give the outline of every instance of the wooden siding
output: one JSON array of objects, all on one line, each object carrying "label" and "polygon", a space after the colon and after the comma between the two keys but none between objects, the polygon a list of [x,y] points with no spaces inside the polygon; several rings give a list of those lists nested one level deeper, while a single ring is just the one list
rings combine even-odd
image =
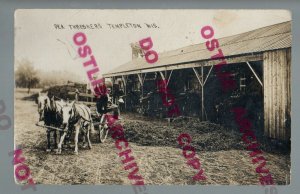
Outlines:
[{"label": "wooden siding", "polygon": [[291,135],[291,89],[290,85],[291,77],[291,48],[285,49],[270,51],[264,53],[263,73],[264,83],[264,132],[266,136],[273,138],[284,140],[289,140]]}]

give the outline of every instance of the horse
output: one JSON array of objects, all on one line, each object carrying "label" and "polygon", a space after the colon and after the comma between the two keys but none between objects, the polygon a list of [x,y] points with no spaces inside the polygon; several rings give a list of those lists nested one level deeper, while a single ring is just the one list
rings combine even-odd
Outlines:
[{"label": "horse", "polygon": [[[62,109],[66,104],[66,102],[61,99],[62,100],[56,101],[54,99],[54,95],[50,100],[50,106],[53,112],[53,116],[52,121],[53,121],[52,126],[57,127],[55,128],[60,128],[62,125],[62,115],[61,111]],[[65,139],[64,140],[64,144],[65,144],[68,142],[66,141],[70,139],[72,129],[68,130],[67,138]],[[55,142],[56,146],[54,151],[58,151],[57,150],[56,138],[55,137]],[[62,136],[63,132],[61,129],[60,133],[60,137]],[[57,137],[56,134],[56,129],[54,132],[54,136]],[[55,110],[55,114],[54,112]]]},{"label": "horse", "polygon": [[[61,110],[63,106],[64,102],[62,101],[55,101],[53,96],[51,99],[47,96],[47,93],[40,93],[39,91],[39,95],[37,100],[38,104],[39,121],[44,121],[44,125],[48,126],[59,127],[61,126],[62,120]],[[50,152],[51,150],[51,133],[53,130],[54,147],[54,151],[58,150],[57,149],[57,134],[56,130],[51,129],[47,127],[47,145],[46,152]]]},{"label": "horse", "polygon": [[89,136],[91,131],[94,131],[94,128],[90,110],[86,105],[82,104],[78,104],[74,101],[70,103],[68,103],[62,107],[61,114],[63,119],[62,126],[64,129],[63,135],[61,137],[58,146],[57,154],[61,154],[61,147],[65,137],[66,136],[68,131],[73,129],[74,127],[75,133],[74,141],[75,145],[75,149],[74,152],[77,156],[78,152],[78,136],[81,128],[81,133],[82,131],[84,135],[84,139],[86,138],[88,142],[88,146],[90,150],[92,147]]}]

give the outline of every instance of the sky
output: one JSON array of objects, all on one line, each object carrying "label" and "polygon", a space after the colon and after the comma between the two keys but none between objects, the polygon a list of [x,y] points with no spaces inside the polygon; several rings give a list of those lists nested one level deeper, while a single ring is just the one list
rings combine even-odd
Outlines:
[{"label": "sky", "polygon": [[[90,47],[99,67],[101,73],[105,73],[125,63],[131,61],[132,57],[130,43],[137,42],[142,39],[147,37],[151,37],[153,44],[153,50],[160,52],[167,51],[194,44],[204,42],[200,34],[200,30],[203,26],[210,25],[214,28],[215,34],[215,38],[219,38],[237,34],[274,24],[292,20],[290,12],[286,10],[173,10],[74,10],[37,10],[24,9],[15,11],[15,68],[21,59],[27,59],[32,62],[36,69],[44,71],[68,71],[77,75],[80,81],[86,80],[86,70],[82,64],[83,60],[78,57],[76,50],[79,48],[74,45],[72,38],[74,34],[80,31],[85,33],[87,37],[87,43]],[[112,28],[111,24],[126,24],[124,23],[139,24],[142,28],[135,28],[131,27],[119,29],[117,28]],[[83,29],[77,30],[68,25],[77,25],[97,25],[99,29]],[[158,28],[148,28],[145,24],[155,24]],[[64,26],[60,30],[57,25]]]}]

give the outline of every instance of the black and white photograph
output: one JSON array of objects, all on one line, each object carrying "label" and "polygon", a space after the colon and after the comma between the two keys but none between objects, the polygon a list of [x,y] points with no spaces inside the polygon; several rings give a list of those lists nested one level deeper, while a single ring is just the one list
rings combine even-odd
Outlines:
[{"label": "black and white photograph", "polygon": [[[14,16],[14,146],[25,159],[24,163],[30,170],[30,176],[35,184],[68,185],[273,185],[291,185],[291,77],[292,35],[292,16],[290,11],[282,9],[266,10],[234,9],[126,9],[17,9]],[[25,185],[29,182],[27,169],[19,169],[14,178],[17,184]]]}]

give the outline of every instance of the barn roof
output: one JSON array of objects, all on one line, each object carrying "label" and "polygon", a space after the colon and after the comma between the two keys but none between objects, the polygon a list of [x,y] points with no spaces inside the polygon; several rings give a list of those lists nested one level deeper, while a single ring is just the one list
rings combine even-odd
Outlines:
[{"label": "barn roof", "polygon": [[[264,27],[258,29],[243,33],[231,36],[218,39],[220,44],[219,48],[221,48],[223,52],[225,57],[233,56],[237,56],[256,53],[260,53],[264,51],[286,48],[291,47],[291,41],[292,37],[291,32],[291,21],[286,22]],[[158,53],[159,58],[157,62],[151,65],[143,58],[138,58],[122,65],[104,75],[104,77],[117,76],[115,75],[132,74],[142,72],[142,70],[147,69],[148,73],[152,68],[154,72],[159,68],[169,66],[174,66],[174,65],[190,63],[198,61],[209,61],[212,54],[216,54],[211,52],[206,49],[205,43],[201,43],[199,44],[191,45],[174,50],[161,53]]]}]

